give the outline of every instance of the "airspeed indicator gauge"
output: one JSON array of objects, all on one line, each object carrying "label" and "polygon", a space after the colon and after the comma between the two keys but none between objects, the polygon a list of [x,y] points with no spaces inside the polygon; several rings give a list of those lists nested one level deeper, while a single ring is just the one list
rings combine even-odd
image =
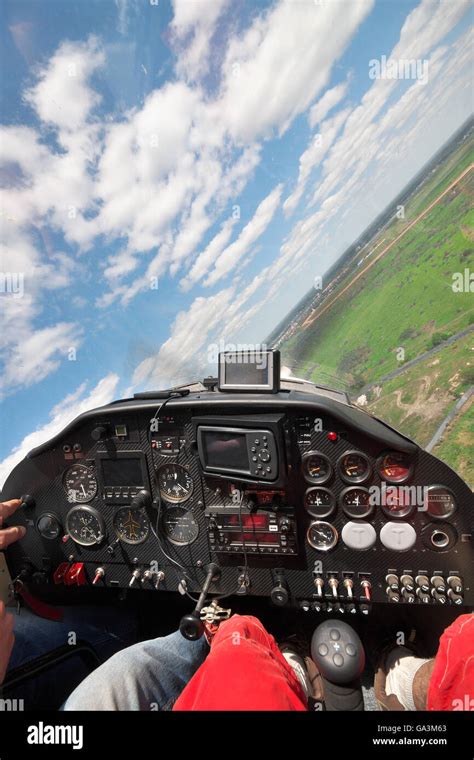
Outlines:
[{"label": "airspeed indicator gauge", "polygon": [[63,475],[63,486],[66,492],[67,496],[69,502],[85,503],[91,501],[95,496],[97,492],[97,480],[92,470],[88,467],[82,464],[77,464],[68,468]]}]

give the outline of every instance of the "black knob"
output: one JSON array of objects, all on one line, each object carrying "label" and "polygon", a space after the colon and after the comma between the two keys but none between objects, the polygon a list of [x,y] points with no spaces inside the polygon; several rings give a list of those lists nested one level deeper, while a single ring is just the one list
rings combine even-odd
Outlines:
[{"label": "black knob", "polygon": [[279,523],[280,530],[282,533],[286,533],[290,531],[291,527],[290,521],[286,518],[282,518]]},{"label": "black knob", "polygon": [[49,580],[48,574],[44,571],[37,571],[32,574],[31,578],[31,582],[36,585],[43,585],[48,584]]},{"label": "black knob", "polygon": [[108,438],[109,434],[109,430],[107,426],[103,425],[99,425],[93,429],[91,433],[91,437],[96,441],[104,440],[104,439]]},{"label": "black knob", "polygon": [[415,597],[414,593],[410,592],[406,586],[402,590],[402,595],[405,601],[409,603],[414,603],[415,601]]},{"label": "black knob", "polygon": [[388,600],[393,603],[397,603],[400,601],[400,597],[399,593],[394,591],[390,589],[388,589],[387,594]]},{"label": "black knob", "polygon": [[197,613],[193,612],[185,615],[181,618],[179,629],[184,638],[191,641],[196,641],[203,635],[204,629],[204,625]]},{"label": "black knob", "polygon": [[26,508],[31,508],[31,509],[35,507],[35,500],[31,495],[27,494],[20,496],[21,506],[21,507]]},{"label": "black knob", "polygon": [[278,582],[271,591],[270,594],[271,601],[277,606],[284,606],[288,603],[289,599],[289,593],[287,588],[282,582]]}]

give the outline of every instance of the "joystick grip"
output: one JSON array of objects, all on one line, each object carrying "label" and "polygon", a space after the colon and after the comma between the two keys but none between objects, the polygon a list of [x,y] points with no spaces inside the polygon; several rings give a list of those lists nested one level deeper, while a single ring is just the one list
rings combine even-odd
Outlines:
[{"label": "joystick grip", "polygon": [[330,619],[320,624],[313,633],[311,644],[311,652],[312,658],[319,668],[321,675],[331,683],[340,685],[351,684],[359,678],[365,668],[365,652],[361,641],[358,635],[352,627],[343,621]]},{"label": "joystick grip", "polygon": [[203,635],[204,629],[204,625],[199,616],[195,611],[185,615],[181,619],[179,629],[184,638],[191,641],[196,641]]}]

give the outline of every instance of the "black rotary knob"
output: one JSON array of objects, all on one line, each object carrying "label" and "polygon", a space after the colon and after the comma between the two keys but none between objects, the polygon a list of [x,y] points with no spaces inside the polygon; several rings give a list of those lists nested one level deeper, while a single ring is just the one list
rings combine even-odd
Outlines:
[{"label": "black rotary knob", "polygon": [[24,508],[28,508],[32,509],[34,508],[36,504],[35,500],[32,495],[27,494],[25,494],[20,496],[21,506]]},{"label": "black rotary knob", "polygon": [[104,439],[108,438],[109,434],[109,430],[107,426],[103,425],[98,425],[92,430],[91,435],[92,439],[96,441],[104,440]]},{"label": "black rotary knob", "polygon": [[273,604],[277,606],[284,606],[288,603],[289,599],[289,592],[286,586],[282,582],[278,582],[273,588],[270,593],[270,597]]}]

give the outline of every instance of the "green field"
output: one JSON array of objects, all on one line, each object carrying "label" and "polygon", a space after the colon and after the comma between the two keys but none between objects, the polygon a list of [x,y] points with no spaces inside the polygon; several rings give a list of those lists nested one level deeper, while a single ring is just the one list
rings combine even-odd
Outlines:
[{"label": "green field", "polygon": [[434,449],[432,453],[442,460],[446,462],[465,479],[469,486],[474,490],[474,475],[472,461],[472,455],[474,436],[474,402],[472,397],[461,414],[455,420],[446,430],[442,439]]},{"label": "green field", "polygon": [[[347,390],[356,397],[376,383],[379,387],[377,400],[371,391],[366,395],[370,410],[425,446],[458,397],[474,382],[473,335],[458,339],[433,356],[391,379],[385,376],[474,324],[474,297],[472,292],[453,292],[453,273],[474,269],[474,211],[471,204],[474,191],[474,172],[470,172],[411,229],[320,316],[281,346],[284,364],[289,365],[297,375]],[[375,237],[354,260],[350,273],[337,285],[336,295],[358,274],[357,261],[384,240],[377,252],[389,243],[474,160],[473,138],[463,144],[437,168],[406,203],[405,219],[395,221]],[[464,444],[464,452],[454,442],[440,444],[436,453],[455,468],[466,473],[466,438],[472,443],[472,404],[452,426]]]},{"label": "green field", "polygon": [[407,370],[395,378],[377,385],[367,393],[367,404],[363,407],[376,416],[390,421],[393,426],[411,436],[422,446],[426,446],[433,436],[441,422],[454,405],[456,401],[474,382],[474,336],[469,335],[446,347]]}]

